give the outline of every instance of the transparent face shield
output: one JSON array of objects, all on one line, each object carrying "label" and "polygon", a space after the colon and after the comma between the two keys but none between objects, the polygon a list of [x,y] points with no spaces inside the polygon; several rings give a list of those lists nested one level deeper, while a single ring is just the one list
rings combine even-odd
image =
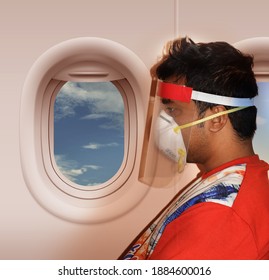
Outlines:
[{"label": "transparent face shield", "polygon": [[[238,98],[228,97],[210,94],[193,90],[192,88],[180,85],[159,81],[152,88],[148,110],[139,174],[139,180],[146,184],[158,187],[167,186],[171,182],[179,181],[187,161],[187,156],[193,131],[199,124],[224,114],[228,114],[254,105],[253,99],[245,98]],[[203,118],[199,118],[194,102],[191,100],[196,100],[205,102],[234,107],[234,108]]]},{"label": "transparent face shield", "polygon": [[197,119],[194,108],[191,104],[191,100],[187,100],[184,96],[186,95],[184,92],[185,87],[180,88],[182,93],[178,94],[178,89],[168,87],[175,85],[158,81],[152,90],[148,110],[146,126],[141,160],[139,177],[140,181],[152,186],[159,187],[167,186],[172,182],[180,180],[186,161],[191,134],[192,126],[185,130],[183,134],[178,125],[189,123]]}]

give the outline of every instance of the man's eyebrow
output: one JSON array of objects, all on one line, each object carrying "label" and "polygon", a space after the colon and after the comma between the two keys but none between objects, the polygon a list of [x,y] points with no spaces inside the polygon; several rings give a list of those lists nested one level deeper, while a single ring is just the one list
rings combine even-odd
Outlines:
[{"label": "man's eyebrow", "polygon": [[170,99],[168,99],[162,98],[162,104],[165,104],[163,105],[168,104],[174,103],[175,102]]}]

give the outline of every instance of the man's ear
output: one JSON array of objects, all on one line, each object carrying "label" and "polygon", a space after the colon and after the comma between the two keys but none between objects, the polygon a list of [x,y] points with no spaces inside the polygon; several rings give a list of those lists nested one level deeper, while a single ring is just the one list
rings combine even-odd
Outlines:
[{"label": "man's ear", "polygon": [[[209,126],[209,130],[212,132],[217,132],[221,130],[226,124],[228,120],[228,114],[222,114],[224,115],[217,116],[214,118],[210,120]],[[225,107],[221,105],[216,105],[218,106],[215,106],[210,109],[212,114],[216,114],[221,112],[226,111],[226,109]]]}]

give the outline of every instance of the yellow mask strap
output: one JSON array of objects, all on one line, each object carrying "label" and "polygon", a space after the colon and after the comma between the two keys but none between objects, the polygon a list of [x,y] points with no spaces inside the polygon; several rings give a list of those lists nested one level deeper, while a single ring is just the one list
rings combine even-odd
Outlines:
[{"label": "yellow mask strap", "polygon": [[175,127],[174,130],[177,134],[179,131],[179,130],[193,126],[204,122],[212,119],[219,116],[231,113],[247,108],[248,107],[237,107],[232,109],[220,112],[209,116],[192,122],[182,125]]}]

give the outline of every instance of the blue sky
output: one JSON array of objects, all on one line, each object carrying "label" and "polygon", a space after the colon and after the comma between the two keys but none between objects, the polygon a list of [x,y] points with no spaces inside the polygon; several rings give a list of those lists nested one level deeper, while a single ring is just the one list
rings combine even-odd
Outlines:
[{"label": "blue sky", "polygon": [[54,154],[57,165],[61,172],[69,179],[77,184],[87,186],[100,184],[108,180],[115,175],[122,163],[124,150],[124,106],[122,97],[115,86],[111,82],[99,83],[81,83],[67,82],[61,89],[57,95],[54,106]]}]

